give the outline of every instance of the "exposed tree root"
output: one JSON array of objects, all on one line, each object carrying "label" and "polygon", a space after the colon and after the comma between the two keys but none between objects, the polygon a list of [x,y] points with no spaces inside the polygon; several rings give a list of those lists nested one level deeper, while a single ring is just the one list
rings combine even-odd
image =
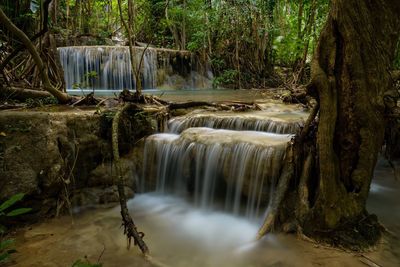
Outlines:
[{"label": "exposed tree root", "polygon": [[32,99],[39,98],[44,98],[53,96],[49,93],[50,92],[44,91],[34,90],[22,88],[12,87],[9,88],[5,87],[1,89],[1,96],[7,99],[13,99],[23,101],[30,98]]},{"label": "exposed tree root", "polygon": [[304,220],[304,218],[308,213],[310,209],[309,198],[309,194],[310,194],[308,185],[309,181],[311,178],[311,172],[314,162],[314,156],[313,154],[310,150],[307,154],[302,172],[300,178],[298,192],[299,204],[297,212],[297,218],[300,220]]},{"label": "exposed tree root", "polygon": [[[45,0],[43,3],[43,13],[42,17],[43,17],[41,30],[32,37],[30,39],[31,42],[33,42],[43,35],[47,32],[48,32],[48,18],[49,8],[50,2],[53,0]],[[24,45],[19,45],[1,62],[0,67],[0,71],[3,71],[7,65],[11,62],[11,60],[24,50]]]},{"label": "exposed tree root", "polygon": [[284,166],[283,167],[282,173],[279,179],[278,185],[273,196],[272,202],[269,206],[269,211],[266,217],[262,226],[259,230],[257,234],[257,239],[261,239],[265,235],[273,230],[278,213],[289,187],[289,184],[294,175],[294,161],[293,146],[294,145],[290,144],[287,149]]},{"label": "exposed tree root", "polygon": [[52,85],[48,77],[47,68],[43,62],[37,50],[33,44],[23,31],[20,30],[5,14],[1,8],[0,10],[0,19],[1,23],[21,41],[31,55],[38,69],[43,85],[44,89],[50,93],[57,98],[60,103],[66,103],[70,102],[71,98],[66,94],[60,91]]},{"label": "exposed tree root", "polygon": [[[259,230],[256,238],[259,239],[266,234],[272,231],[276,222],[276,218],[280,212],[281,207],[288,191],[291,180],[295,177],[296,169],[296,158],[303,153],[304,143],[310,134],[312,127],[312,125],[316,118],[319,110],[319,106],[317,103],[313,108],[300,134],[292,141],[287,150],[284,164],[281,175],[278,182],[278,185],[274,193],[272,201],[269,206],[269,211],[262,226]],[[297,211],[297,218],[303,218],[308,212],[310,207],[308,201],[309,194],[308,183],[314,162],[314,156],[310,149],[306,154],[301,170],[298,192],[297,191],[299,204]],[[291,224],[288,230],[289,232],[299,227],[296,222],[295,225]]]},{"label": "exposed tree root", "polygon": [[305,139],[309,133],[311,128],[312,123],[314,122],[317,115],[319,111],[319,104],[317,101],[317,103],[313,108],[311,111],[311,112],[297,140],[296,140],[298,144],[302,145]]},{"label": "exposed tree root", "polygon": [[134,245],[138,245],[138,246],[144,255],[149,254],[149,250],[145,242],[143,241],[144,233],[138,231],[131,216],[130,215],[128,210],[126,197],[124,189],[124,180],[121,173],[121,169],[118,140],[119,124],[122,114],[129,109],[137,107],[136,105],[132,104],[125,104],[116,114],[113,120],[112,127],[112,142],[114,162],[118,179],[118,190],[121,210],[121,214],[124,228],[124,233],[128,239],[128,249],[130,246],[132,238],[134,239]]},{"label": "exposed tree root", "polygon": [[294,88],[294,89],[290,87],[289,86],[290,94],[282,96],[282,98],[283,102],[288,103],[299,103],[307,105],[308,99],[306,88],[302,87]]}]

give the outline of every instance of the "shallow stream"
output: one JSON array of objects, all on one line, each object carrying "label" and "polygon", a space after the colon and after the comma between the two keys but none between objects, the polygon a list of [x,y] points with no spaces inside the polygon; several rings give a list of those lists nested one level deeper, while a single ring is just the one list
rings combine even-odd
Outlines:
[{"label": "shallow stream", "polygon": [[[297,238],[293,235],[277,234],[270,234],[259,241],[255,241],[257,231],[261,224],[262,217],[251,219],[216,209],[207,209],[178,195],[164,194],[160,192],[139,193],[128,204],[131,213],[139,229],[146,234],[144,239],[149,246],[152,257],[167,266],[180,267],[302,266],[400,266],[400,240],[388,236],[384,237],[380,246],[375,251],[357,254],[327,247]],[[76,260],[86,257],[93,262],[100,261],[105,266],[152,266],[145,261],[136,247],[126,250],[127,242],[122,232],[119,205],[113,207],[85,208],[77,211],[72,218],[67,216],[38,224],[19,232],[17,237],[18,251],[13,257],[17,266],[70,266]],[[400,192],[400,181],[395,180],[393,171],[385,160],[381,159],[378,163],[368,202],[368,210],[378,215],[381,222],[394,234],[400,237],[400,202],[398,196]],[[295,112],[299,111],[299,106],[286,106],[273,101],[257,100],[266,112]],[[262,92],[247,92],[237,91],[221,97],[221,99],[253,101],[259,99]],[[180,95],[179,100],[197,100],[187,94],[186,98]],[[198,98],[205,100],[199,93]],[[227,131],[221,131],[226,135]]]}]

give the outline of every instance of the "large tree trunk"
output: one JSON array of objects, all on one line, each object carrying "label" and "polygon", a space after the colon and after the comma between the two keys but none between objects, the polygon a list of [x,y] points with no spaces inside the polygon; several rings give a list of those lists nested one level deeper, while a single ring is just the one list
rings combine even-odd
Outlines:
[{"label": "large tree trunk", "polygon": [[385,111],[384,94],[392,88],[392,83],[389,70],[394,58],[400,30],[400,3],[395,0],[360,1],[356,0],[334,0],[332,4],[328,20],[320,38],[318,47],[312,65],[312,84],[316,90],[317,96],[320,106],[320,112],[317,139],[317,156],[318,160],[317,169],[319,177],[318,191],[313,208],[312,220],[321,228],[332,229],[345,222],[353,220],[363,214],[378,153],[383,142],[385,123]]},{"label": "large tree trunk", "polygon": [[[287,230],[293,230],[293,222],[300,227],[297,229],[309,236],[333,241],[337,245],[364,247],[375,243],[379,236],[379,225],[374,217],[366,213],[366,204],[374,169],[384,136],[386,107],[384,97],[392,88],[390,68],[393,61],[400,31],[400,2],[396,0],[332,0],[330,13],[312,62],[312,76],[309,92],[316,97],[319,105],[319,117],[315,139],[307,139],[303,131],[295,144],[295,161],[299,156],[302,167],[297,167],[298,178],[288,182],[292,186],[283,194],[287,195],[279,204],[280,212],[272,224],[270,215],[259,234],[264,234],[277,226]],[[280,200],[279,196],[274,198]]]}]

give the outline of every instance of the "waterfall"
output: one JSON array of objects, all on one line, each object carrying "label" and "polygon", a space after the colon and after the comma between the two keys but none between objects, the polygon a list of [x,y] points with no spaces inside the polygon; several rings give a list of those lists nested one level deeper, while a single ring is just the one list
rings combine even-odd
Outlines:
[{"label": "waterfall", "polygon": [[[132,74],[129,51],[129,47],[125,46],[74,46],[70,47],[60,47],[58,49],[67,89],[71,91],[75,89],[113,90],[130,89],[134,89],[136,82]],[[141,81],[144,89],[167,88],[211,88],[211,83],[212,73],[207,69],[202,72],[199,62],[190,52],[165,49],[134,47],[135,66],[139,67],[139,63],[143,53],[143,58],[140,69]]]},{"label": "waterfall", "polygon": [[282,134],[292,134],[297,132],[303,125],[307,114],[303,112],[276,112],[261,111],[257,112],[234,113],[230,112],[214,112],[190,113],[187,115],[174,118],[168,122],[168,127],[171,133],[179,133],[191,127],[206,127],[218,129],[223,129],[238,130],[242,131],[247,130],[261,131]]},{"label": "waterfall", "polygon": [[[180,195],[192,194],[195,205],[203,209],[215,208],[221,202],[220,208],[235,214],[244,214],[249,218],[259,218],[268,202],[270,194],[280,173],[287,145],[292,136],[279,134],[251,131],[236,131],[205,128],[198,127],[185,130],[180,134],[156,134],[148,137],[145,144],[144,167],[144,174],[141,183],[142,190],[146,191],[153,185],[159,193],[170,193]],[[242,203],[247,203],[243,207]]]}]

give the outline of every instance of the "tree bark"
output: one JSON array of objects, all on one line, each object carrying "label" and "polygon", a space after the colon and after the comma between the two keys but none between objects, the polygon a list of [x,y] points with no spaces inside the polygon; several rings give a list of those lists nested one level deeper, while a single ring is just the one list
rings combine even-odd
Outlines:
[{"label": "tree bark", "polygon": [[378,153],[383,142],[385,123],[384,113],[385,109],[383,98],[385,92],[391,89],[392,85],[389,71],[394,58],[400,30],[400,3],[393,0],[365,1],[348,0],[334,0],[332,4],[328,20],[320,38],[315,57],[312,63],[312,85],[316,88],[318,101],[320,105],[320,113],[316,145],[317,151],[319,180],[318,189],[318,195],[315,202],[312,219],[322,228],[332,229],[345,222],[353,220],[363,214]]},{"label": "tree bark", "polygon": [[[301,134],[302,138],[297,137],[295,148],[297,163],[295,184],[288,188],[280,213],[273,223],[280,225],[284,231],[285,225],[296,221],[298,231],[309,236],[353,249],[357,249],[372,245],[378,241],[381,230],[376,218],[366,212],[366,203],[378,154],[383,143],[386,122],[385,113],[388,108],[385,104],[384,97],[391,90],[393,85],[390,71],[400,34],[400,2],[396,0],[359,1],[355,0],[332,0],[329,16],[321,35],[311,66],[311,82],[308,87],[309,93],[316,97],[319,107],[319,115],[316,121],[316,134],[310,135]],[[309,153],[314,153],[314,160],[310,158]]]}]

